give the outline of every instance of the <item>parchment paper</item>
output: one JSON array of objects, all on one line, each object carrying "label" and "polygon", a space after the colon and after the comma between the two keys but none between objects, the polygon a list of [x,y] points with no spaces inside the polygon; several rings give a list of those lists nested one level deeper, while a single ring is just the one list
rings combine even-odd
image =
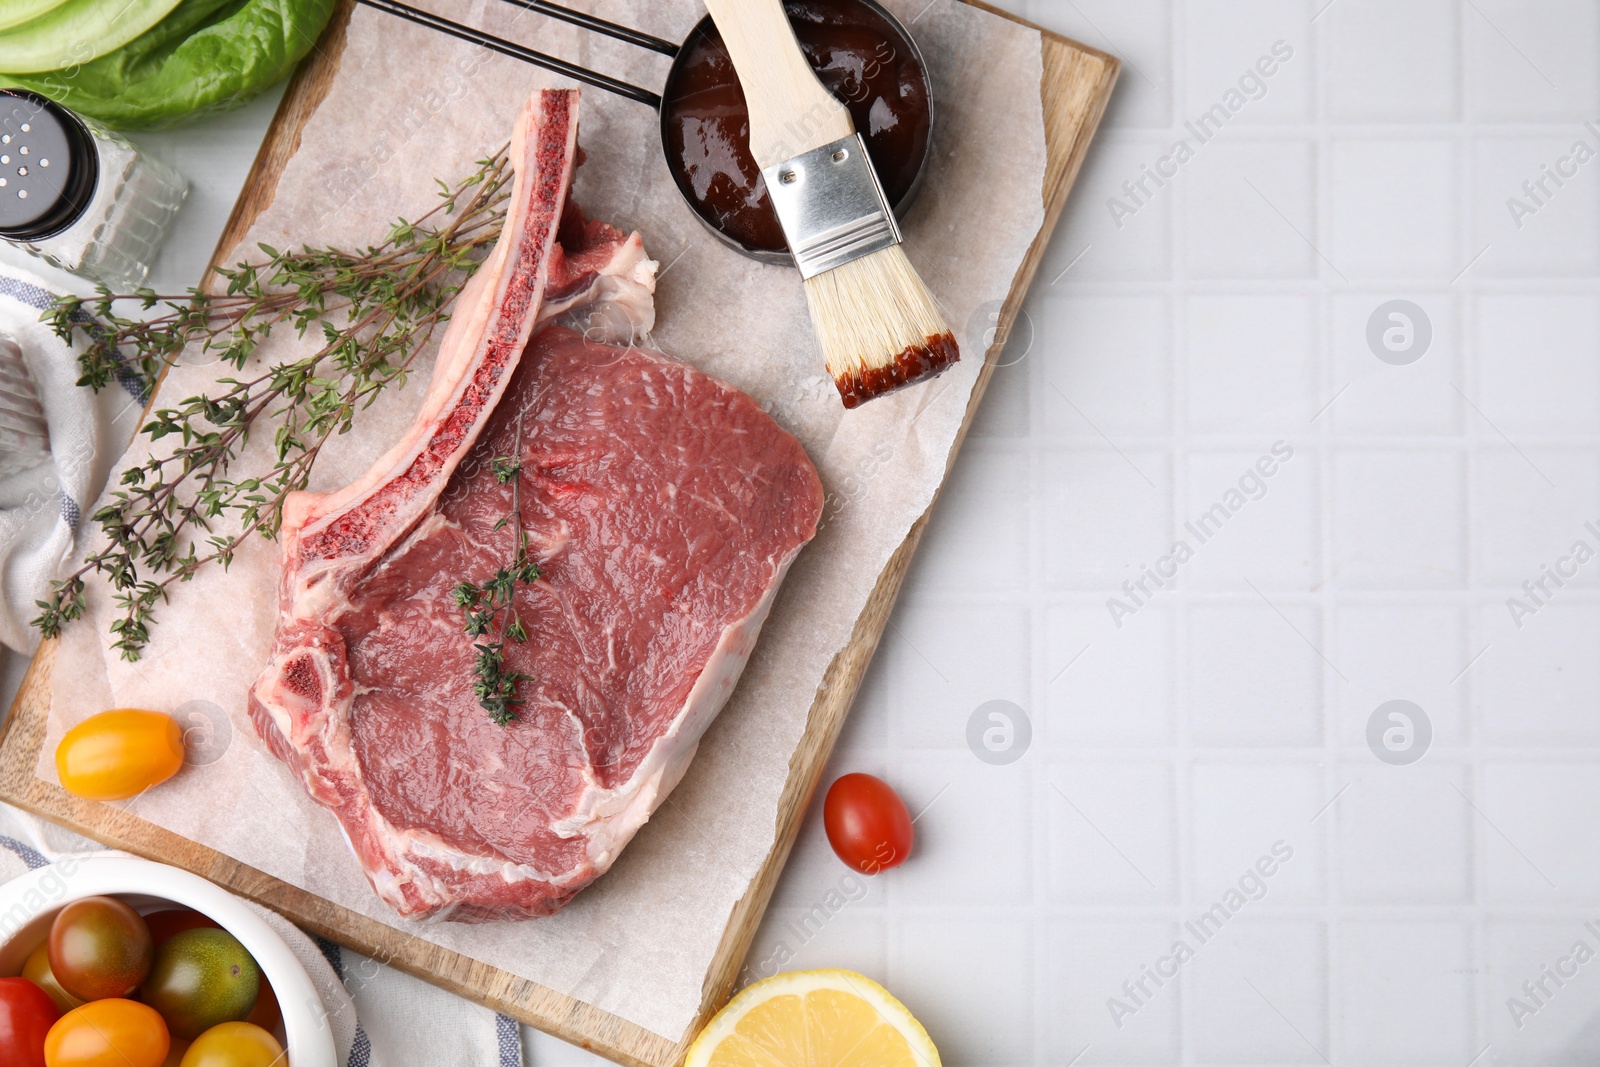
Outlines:
[{"label": "parchment paper", "polygon": [[[213,711],[221,735],[201,764],[134,802],[137,815],[348,908],[604,1009],[674,1041],[694,1021],[711,961],[731,913],[774,843],[779,795],[825,668],[845,643],[880,572],[937,489],[982,361],[982,335],[968,326],[977,308],[1003,299],[1043,218],[1044,135],[1040,99],[1041,43],[1037,33],[952,0],[887,0],[917,38],[933,79],[937,111],[930,174],[906,224],[908,253],[943,305],[964,352],[959,364],[937,380],[845,412],[814,348],[798,274],[741,258],[709,237],[679,198],[662,160],[655,112],[592,88],[583,91],[576,198],[591,216],[640,231],[661,268],[655,346],[749,391],[806,445],[828,493],[826,526],[793,567],[737,691],[703,741],[687,776],[610,871],[557,916],[515,923],[415,925],[398,918],[373,895],[330,813],[314,804],[257,739],[245,712],[245,694],[265,660],[274,620],[277,545],[254,540],[227,572],[209,568],[162,607],[145,657],[129,665],[108,648],[107,624],[114,610],[103,587],[91,586],[92,616],[69,627],[56,660],[51,723],[38,774],[55,781],[51,753],[65,728],[114,705]],[[563,84],[553,76],[362,7],[355,10],[337,79],[309,124],[268,208],[234,258],[249,255],[257,240],[276,246],[373,244],[397,216],[413,217],[435,202],[435,177],[453,181],[507,139],[513,119],[532,86]],[[488,0],[448,6],[453,17],[655,89],[669,62]],[[355,478],[403,431],[432,366],[425,352],[408,387],[386,395],[322,455],[314,487],[331,488]],[[607,0],[603,15],[673,40],[680,39],[701,15],[697,3]],[[162,396],[189,397],[232,372],[190,356],[167,377]],[[289,338],[275,338],[257,358],[277,361],[300,353]],[[251,445],[240,469],[265,469],[268,434]],[[137,443],[123,465],[146,458]]]}]

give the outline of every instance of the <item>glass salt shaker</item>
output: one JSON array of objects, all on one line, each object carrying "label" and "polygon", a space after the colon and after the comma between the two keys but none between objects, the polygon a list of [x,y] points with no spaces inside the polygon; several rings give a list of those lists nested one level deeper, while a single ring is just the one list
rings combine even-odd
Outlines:
[{"label": "glass salt shaker", "polygon": [[167,165],[144,155],[127,140],[34,93],[15,89],[0,90],[0,236],[58,267],[119,292],[141,287],[188,191],[184,179]]}]

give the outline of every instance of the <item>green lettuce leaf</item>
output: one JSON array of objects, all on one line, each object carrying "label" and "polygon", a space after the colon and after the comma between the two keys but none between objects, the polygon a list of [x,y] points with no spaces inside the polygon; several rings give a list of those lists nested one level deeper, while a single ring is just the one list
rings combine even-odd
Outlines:
[{"label": "green lettuce leaf", "polygon": [[24,74],[45,72],[94,59],[132,42],[158,23],[177,6],[179,0],[68,0],[43,14],[0,33],[0,71]]},{"label": "green lettuce leaf", "polygon": [[239,106],[288,75],[314,44],[331,15],[336,0],[183,0],[168,17],[129,44],[78,68],[25,76],[0,75],[0,84],[29,88],[113,128],[126,130],[161,128]]},{"label": "green lettuce leaf", "polygon": [[62,5],[66,0],[14,0],[0,8],[0,29],[9,29],[34,19]]}]

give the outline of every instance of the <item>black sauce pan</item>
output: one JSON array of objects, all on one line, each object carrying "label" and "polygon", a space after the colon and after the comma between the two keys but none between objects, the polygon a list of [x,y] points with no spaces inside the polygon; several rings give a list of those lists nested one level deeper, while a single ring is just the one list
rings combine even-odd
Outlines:
[{"label": "black sauce pan", "polygon": [[[591,86],[653,107],[659,114],[662,152],[678,189],[693,214],[724,244],[747,256],[768,263],[793,264],[788,250],[752,249],[720,229],[700,209],[689,188],[687,176],[672,162],[668,128],[672,115],[663,104],[684,75],[683,57],[688,54],[688,44],[716,32],[709,15],[699,21],[681,45],[545,0],[505,0],[508,4],[674,58],[663,92],[659,94],[448,19],[397,0],[357,0],[361,4],[531,64]],[[922,72],[929,127],[932,123],[933,97],[921,51],[900,21],[875,0],[843,0],[875,12],[883,18]],[[924,135],[922,158],[916,161],[915,176],[905,192],[894,204],[897,215],[905,214],[923,183],[931,138]]]}]

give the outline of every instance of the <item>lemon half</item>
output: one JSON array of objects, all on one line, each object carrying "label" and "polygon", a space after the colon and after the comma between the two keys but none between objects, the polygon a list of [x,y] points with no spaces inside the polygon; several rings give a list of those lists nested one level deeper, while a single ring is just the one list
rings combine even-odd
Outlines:
[{"label": "lemon half", "polygon": [[922,1025],[882,986],[860,974],[839,968],[783,973],[753,984],[734,997],[707,1025],[689,1049],[684,1067],[940,1067],[939,1054]]}]

